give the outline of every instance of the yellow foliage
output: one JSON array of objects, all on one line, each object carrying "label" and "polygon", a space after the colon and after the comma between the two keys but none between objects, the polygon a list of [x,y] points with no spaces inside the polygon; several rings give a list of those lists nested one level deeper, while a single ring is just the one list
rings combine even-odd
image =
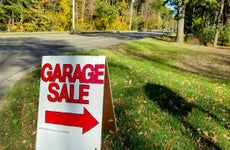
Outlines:
[{"label": "yellow foliage", "polygon": [[60,16],[61,21],[61,25],[62,24],[64,28],[67,28],[69,24],[70,20],[71,12],[71,8],[69,4],[68,5],[68,0],[61,0],[60,4],[63,10],[61,13],[59,13],[61,17]]},{"label": "yellow foliage", "polygon": [[152,29],[157,29],[158,27],[158,17],[156,13],[154,12],[153,12],[150,17],[149,24],[149,29],[154,30]]},{"label": "yellow foliage", "polygon": [[128,24],[129,20],[124,16],[121,16],[117,15],[115,20],[111,25],[111,29],[116,30],[128,30],[129,29],[129,25]]}]

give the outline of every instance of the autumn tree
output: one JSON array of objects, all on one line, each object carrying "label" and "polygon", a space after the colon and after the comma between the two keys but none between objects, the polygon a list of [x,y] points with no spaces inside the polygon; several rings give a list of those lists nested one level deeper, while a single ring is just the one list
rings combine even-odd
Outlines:
[{"label": "autumn tree", "polygon": [[[9,27],[10,31],[58,31],[70,30],[71,25],[72,13],[72,0],[0,0],[0,30],[6,31]],[[130,4],[132,0],[75,0],[74,6],[76,7],[75,16],[75,24],[78,30],[83,30],[129,30],[130,14]],[[134,20],[133,29],[137,29],[141,28],[148,29],[154,29],[158,28],[164,24],[164,20],[168,20],[161,17],[169,14],[163,5],[164,0],[135,0],[134,4],[133,19]],[[168,17],[163,17],[164,18],[170,18]]]},{"label": "autumn tree", "polygon": [[129,28],[129,27],[128,23],[130,18],[129,17],[129,11],[126,11],[129,9],[129,5],[124,1],[126,0],[121,0],[123,1],[120,1],[114,4],[115,3],[112,3],[114,7],[115,7],[117,12],[116,13],[116,18],[111,25],[111,28],[114,30],[128,30]]},{"label": "autumn tree", "polygon": [[117,12],[114,6],[109,5],[105,2],[97,2],[96,9],[95,24],[97,29],[102,30],[110,29],[112,22],[115,21],[116,17],[116,14]]}]

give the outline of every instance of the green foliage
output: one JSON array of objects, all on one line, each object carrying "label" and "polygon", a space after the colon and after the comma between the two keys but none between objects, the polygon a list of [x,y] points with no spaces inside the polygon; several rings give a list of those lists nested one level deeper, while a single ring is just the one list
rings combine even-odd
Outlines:
[{"label": "green foliage", "polygon": [[24,31],[26,32],[29,31],[27,32],[32,32],[36,29],[33,28],[36,26],[34,22],[30,23],[24,23],[23,26]]},{"label": "green foliage", "polygon": [[[228,20],[230,19],[230,12],[225,10],[227,10],[228,10],[229,2],[228,0],[224,1],[216,0],[189,0],[186,6],[185,23],[185,33],[188,34],[192,34],[197,35],[198,33],[202,43],[206,45],[212,38],[212,33],[209,32],[207,28],[212,27],[214,28],[217,27],[217,20],[219,25],[222,26],[229,26]],[[227,28],[225,32],[223,29],[220,33],[219,41],[218,44],[223,45],[225,45],[230,42],[228,42],[228,30]],[[222,16],[220,16],[220,20],[218,21],[218,12],[219,14],[221,8],[222,2],[223,2],[224,8],[225,9],[223,12]],[[203,32],[199,29],[203,29],[204,28]],[[200,34],[204,33],[204,35],[203,36]]]},{"label": "green foliage", "polygon": [[218,40],[220,44],[221,45],[225,46],[230,45],[230,27],[226,26],[225,27],[224,26],[220,32],[220,35]]},{"label": "green foliage", "polygon": [[115,30],[128,30],[129,28],[128,23],[130,19],[129,16],[128,11],[127,11],[129,8],[127,4],[124,0],[121,1],[115,4],[116,12],[117,10],[116,17],[115,22],[114,20],[111,26],[112,29]]},{"label": "green foliage", "polygon": [[189,32],[191,33],[198,34],[203,27],[202,20],[202,18],[200,17],[196,17],[198,18],[195,18],[192,20],[193,22],[192,21],[193,27],[191,30],[193,32]]},{"label": "green foliage", "polygon": [[202,31],[199,33],[198,34],[199,39],[202,44],[207,45],[208,43],[213,41],[214,39],[214,29],[211,27],[207,27],[200,30]]},{"label": "green foliage", "polygon": [[139,20],[137,26],[137,30],[139,31],[143,31],[145,26],[145,21],[141,20]]},{"label": "green foliage", "polygon": [[96,29],[101,30],[105,30],[110,29],[112,23],[115,21],[117,12],[114,6],[109,5],[105,2],[101,1],[97,1],[96,10],[97,13],[96,18],[94,22],[95,22]]},{"label": "green foliage", "polygon": [[0,20],[1,22],[4,18],[5,8],[4,10],[4,5],[0,5]]}]

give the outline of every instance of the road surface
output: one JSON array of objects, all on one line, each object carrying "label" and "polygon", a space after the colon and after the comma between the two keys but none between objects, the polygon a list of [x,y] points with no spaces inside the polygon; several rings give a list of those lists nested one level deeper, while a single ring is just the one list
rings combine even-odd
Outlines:
[{"label": "road surface", "polygon": [[[37,65],[41,64],[41,60],[42,56],[47,55],[61,55],[66,52],[74,52],[84,50],[94,49],[101,48],[123,42],[129,40],[138,39],[152,36],[159,35],[162,33],[146,33],[140,32],[142,33],[129,32],[131,33],[85,33],[80,35],[60,34],[31,35],[4,36],[0,36],[0,100],[4,94],[5,90],[11,87],[14,83],[17,80],[30,68]],[[1,105],[1,99],[0,102]]]}]

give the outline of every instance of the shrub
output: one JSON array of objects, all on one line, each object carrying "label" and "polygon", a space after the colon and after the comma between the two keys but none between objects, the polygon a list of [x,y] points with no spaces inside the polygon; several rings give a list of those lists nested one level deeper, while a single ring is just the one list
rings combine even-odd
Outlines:
[{"label": "shrub", "polygon": [[185,37],[185,41],[188,42],[192,40],[193,38],[194,40],[194,35],[190,33],[191,34],[186,34]]},{"label": "shrub", "polygon": [[198,33],[198,35],[199,39],[202,44],[207,45],[208,43],[213,41],[214,39],[214,29],[210,27],[206,27],[202,29],[201,32]]},{"label": "shrub", "polygon": [[113,6],[108,5],[106,2],[102,2],[98,1],[96,5],[96,11],[97,15],[95,16],[96,18],[94,21],[95,25],[98,30],[105,30],[110,29],[112,23],[115,21],[117,12],[115,7]]},{"label": "shrub", "polygon": [[220,35],[218,40],[220,45],[225,46],[229,45],[230,43],[230,27],[225,26],[220,32]]},{"label": "shrub", "polygon": [[23,26],[23,30],[28,32],[32,32],[35,31],[36,27],[34,26],[36,26],[34,22],[30,23],[24,23]]},{"label": "shrub", "polygon": [[138,22],[138,31],[143,31],[145,26],[145,21],[141,20]]}]

